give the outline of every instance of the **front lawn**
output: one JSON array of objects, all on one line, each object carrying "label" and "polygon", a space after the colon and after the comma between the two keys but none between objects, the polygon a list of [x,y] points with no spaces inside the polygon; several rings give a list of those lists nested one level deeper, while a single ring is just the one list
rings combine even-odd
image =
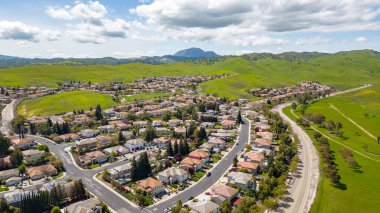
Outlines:
[{"label": "front lawn", "polygon": [[62,171],[56,174],[57,175],[52,176],[53,179],[57,179],[63,176],[64,173]]},{"label": "front lawn", "polygon": [[100,164],[91,164],[93,165],[87,166],[87,169],[93,169],[101,167],[100,166]]}]

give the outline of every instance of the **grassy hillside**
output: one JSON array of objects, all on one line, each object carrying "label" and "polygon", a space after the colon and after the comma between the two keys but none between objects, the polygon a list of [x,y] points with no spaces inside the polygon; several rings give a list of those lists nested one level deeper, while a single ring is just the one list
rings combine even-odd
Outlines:
[{"label": "grassy hillside", "polygon": [[[380,154],[380,146],[375,139],[372,138],[335,110],[331,105],[335,106],[336,108],[370,133],[376,136],[380,136],[380,132],[379,128],[380,122],[380,87],[376,86],[351,93],[347,93],[339,96],[323,99],[312,104],[307,108],[306,112],[325,114],[327,120],[340,121],[343,125],[344,139],[339,138],[324,129],[320,128],[318,129],[339,143],[330,140],[330,147],[335,156],[335,162],[342,178],[341,181],[346,188],[340,189],[333,186],[325,176],[319,186],[316,200],[310,212],[378,212],[378,207],[380,204],[380,186],[378,182],[380,179],[380,157],[366,152],[362,147],[367,145],[369,151]],[[354,150],[354,157],[361,167],[359,170],[353,169],[346,163],[339,151],[346,146]],[[295,118],[289,108],[284,111],[291,117]],[[313,138],[314,131],[308,128],[307,132]],[[294,114],[301,115],[297,110]],[[365,112],[370,116],[364,116]]]},{"label": "grassy hillside", "polygon": [[0,86],[26,86],[30,85],[45,86],[56,86],[56,82],[73,80],[80,81],[104,82],[121,81],[128,82],[148,76],[177,75],[213,75],[223,73],[234,73],[234,76],[202,83],[201,86],[206,93],[233,98],[255,98],[246,91],[254,87],[277,87],[294,84],[303,80],[316,81],[342,89],[353,87],[367,83],[375,84],[380,81],[380,53],[368,50],[344,52],[333,54],[307,53],[285,53],[276,55],[270,54],[250,54],[239,57],[225,57],[167,64],[157,65],[142,64],[138,63],[115,66],[106,65],[90,66],[62,66],[56,65],[30,66],[7,69],[0,69]]},{"label": "grassy hillside", "polygon": [[90,109],[90,107],[94,108],[97,104],[101,105],[103,109],[110,108],[115,104],[110,96],[93,92],[85,91],[73,91],[38,98],[25,100],[21,102],[17,109],[18,114],[28,117],[44,115],[50,115],[73,111],[74,109],[77,110],[81,109],[86,110]]}]

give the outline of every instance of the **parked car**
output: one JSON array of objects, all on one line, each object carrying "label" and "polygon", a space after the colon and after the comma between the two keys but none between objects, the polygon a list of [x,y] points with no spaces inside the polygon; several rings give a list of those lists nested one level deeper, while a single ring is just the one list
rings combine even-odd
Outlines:
[{"label": "parked car", "polygon": [[207,174],[207,177],[211,176],[211,173],[209,171]]}]

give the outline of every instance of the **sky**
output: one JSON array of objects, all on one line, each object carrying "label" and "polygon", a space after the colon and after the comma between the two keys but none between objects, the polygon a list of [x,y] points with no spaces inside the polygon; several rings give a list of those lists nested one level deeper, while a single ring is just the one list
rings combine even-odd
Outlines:
[{"label": "sky", "polygon": [[40,58],[67,57],[112,57],[121,58],[173,54],[179,50],[192,47],[197,47],[207,50],[211,50],[221,55],[238,55],[253,52],[270,52],[275,53],[291,51],[305,51],[334,52],[350,50],[369,49],[380,51],[380,0],[214,0],[109,0],[87,1],[51,0],[0,0],[0,54],[24,57]]}]

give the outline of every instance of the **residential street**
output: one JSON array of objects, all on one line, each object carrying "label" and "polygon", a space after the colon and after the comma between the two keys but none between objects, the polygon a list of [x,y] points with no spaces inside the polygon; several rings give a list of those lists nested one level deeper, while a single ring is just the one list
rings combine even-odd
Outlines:
[{"label": "residential street", "polygon": [[[97,183],[93,178],[95,174],[101,171],[104,167],[98,168],[93,170],[82,170],[76,167],[68,154],[63,150],[69,145],[61,144],[63,145],[57,144],[48,139],[36,136],[28,135],[39,143],[47,145],[52,153],[58,156],[63,161],[67,176],[76,179],[81,178],[89,191],[102,200],[114,210],[119,213],[134,212],[164,212],[164,209],[172,206],[176,204],[177,200],[187,201],[190,197],[194,197],[202,193],[210,187],[217,181],[218,181],[227,170],[233,162],[233,158],[243,149],[249,138],[249,125],[247,119],[243,118],[246,124],[241,125],[241,130],[239,134],[238,144],[221,160],[216,168],[212,170],[212,174],[210,177],[206,177],[202,179],[190,188],[181,192],[177,195],[148,208],[140,209],[132,206],[107,188]],[[15,100],[13,102],[7,105],[3,112],[3,126],[1,130],[4,134],[10,130],[10,122],[15,116],[14,110],[17,105]],[[127,163],[124,161],[120,161],[106,166],[108,169]]]}]

